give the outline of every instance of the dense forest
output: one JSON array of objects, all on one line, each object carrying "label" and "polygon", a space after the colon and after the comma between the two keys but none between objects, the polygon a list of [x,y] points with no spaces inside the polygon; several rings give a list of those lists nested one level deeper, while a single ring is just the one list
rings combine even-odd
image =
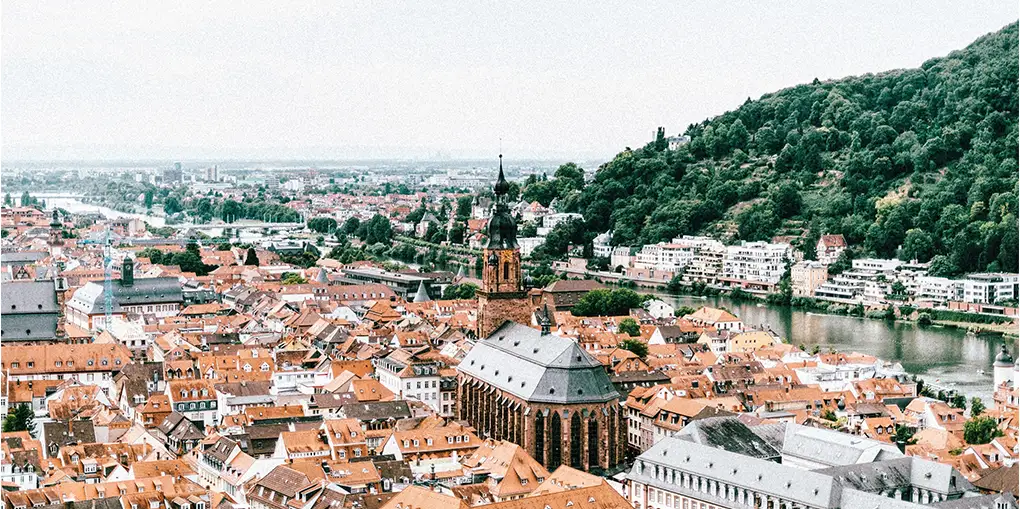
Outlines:
[{"label": "dense forest", "polygon": [[[690,142],[671,151],[663,129],[646,147],[626,150],[598,169],[593,181],[579,186],[574,166],[552,178],[528,181],[522,192],[525,199],[557,204],[559,210],[584,213],[584,222],[566,223],[553,233],[561,240],[545,249],[554,256],[571,243],[589,242],[595,234],[612,229],[614,245],[637,245],[667,240],[682,234],[706,234],[730,240],[765,240],[777,235],[797,236],[796,244],[812,247],[823,233],[843,233],[857,256],[895,257],[932,262],[932,274],[948,275],[987,270],[1017,271],[1018,253],[1017,195],[1018,83],[1018,25],[1013,24],[947,56],[928,60],[921,67],[800,85],[745,102],[740,108],[686,128]],[[804,249],[810,259],[814,249]]]}]

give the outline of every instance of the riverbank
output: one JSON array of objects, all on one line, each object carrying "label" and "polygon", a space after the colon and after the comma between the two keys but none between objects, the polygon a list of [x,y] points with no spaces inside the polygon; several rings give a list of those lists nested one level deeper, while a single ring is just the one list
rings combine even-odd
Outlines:
[{"label": "riverbank", "polygon": [[652,294],[675,307],[688,306],[695,309],[702,306],[725,308],[738,317],[748,326],[771,329],[786,342],[811,351],[816,345],[821,351],[858,352],[900,364],[907,373],[948,388],[956,389],[968,397],[976,396],[989,401],[993,393],[992,364],[1002,342],[1001,335],[968,334],[966,328],[945,327],[938,324],[923,327],[912,321],[870,319],[866,317],[830,314],[770,304],[760,301],[737,301],[723,295],[713,296],[673,295],[654,290]]},{"label": "riverbank", "polygon": [[676,296],[709,297],[723,296],[734,300],[756,303],[827,315],[856,317],[884,321],[901,321],[923,325],[937,323],[950,327],[961,326],[964,330],[1017,337],[1017,317],[966,312],[946,309],[919,308],[907,303],[866,306],[862,303],[829,301],[812,297],[790,296],[788,300],[778,293],[751,292],[740,288],[721,288],[697,282],[682,284],[680,288],[688,291],[675,291],[677,285],[657,280],[645,280],[628,278],[616,273],[595,272],[554,265],[554,269],[558,274],[596,280],[603,283],[631,289],[652,289],[654,293]]}]

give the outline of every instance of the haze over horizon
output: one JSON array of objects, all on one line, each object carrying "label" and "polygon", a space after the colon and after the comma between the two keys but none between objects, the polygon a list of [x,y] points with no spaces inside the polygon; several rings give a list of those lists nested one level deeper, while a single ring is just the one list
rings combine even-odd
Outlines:
[{"label": "haze over horizon", "polygon": [[746,98],[813,81],[914,66],[968,45],[975,39],[1017,20],[1017,5],[1004,2],[917,2],[829,7],[809,2],[729,6],[711,2],[661,3],[653,7],[629,5],[530,5],[528,9],[492,3],[399,6],[324,2],[311,5],[259,4],[239,12],[233,3],[184,2],[176,5],[4,3],[2,14],[0,129],[2,160],[356,159],[491,158],[501,147],[510,159],[600,159],[649,141],[660,124],[671,134],[681,133],[687,125],[738,107]]}]

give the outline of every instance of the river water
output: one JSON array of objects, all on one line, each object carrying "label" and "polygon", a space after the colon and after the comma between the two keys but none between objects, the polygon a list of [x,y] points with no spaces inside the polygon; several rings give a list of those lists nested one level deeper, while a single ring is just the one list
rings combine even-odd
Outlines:
[{"label": "river water", "polygon": [[[141,219],[150,225],[156,227],[161,227],[165,226],[165,218],[156,216],[134,213],[128,213],[115,210],[111,208],[96,204],[84,203],[80,199],[63,197],[68,193],[53,194],[47,193],[31,194],[35,198],[45,200],[47,208],[51,208],[55,207],[64,209],[71,213],[100,213],[104,218],[114,219],[128,217],[135,217]],[[20,201],[20,196],[15,196],[16,201]]]},{"label": "river water", "polygon": [[753,326],[767,325],[786,341],[796,345],[804,344],[809,352],[815,344],[827,352],[830,347],[842,352],[856,351],[899,363],[910,373],[921,375],[923,379],[956,389],[968,396],[979,396],[990,406],[993,391],[992,364],[1002,341],[998,336],[971,336],[962,330],[939,327],[920,327],[913,323],[811,313],[786,307],[732,300],[725,297],[700,297],[657,295],[673,305],[724,307],[739,317],[746,324]]}]

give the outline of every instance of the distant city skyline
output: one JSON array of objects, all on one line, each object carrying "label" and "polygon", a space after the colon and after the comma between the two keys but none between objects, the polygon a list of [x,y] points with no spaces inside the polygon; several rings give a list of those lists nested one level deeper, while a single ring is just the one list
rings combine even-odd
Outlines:
[{"label": "distant city skyline", "polygon": [[3,161],[60,160],[218,160],[480,159],[494,157],[501,144],[509,160],[606,160],[627,146],[636,147],[652,139],[658,125],[677,135],[691,124],[736,108],[746,99],[802,83],[921,65],[927,59],[942,56],[1018,19],[1016,4],[1004,2],[915,2],[833,5],[802,2],[726,5],[713,2],[556,6],[537,3],[525,8],[496,3],[388,5],[335,3],[258,5],[239,12],[235,3],[134,4],[5,4],[3,10],[0,128]]}]

